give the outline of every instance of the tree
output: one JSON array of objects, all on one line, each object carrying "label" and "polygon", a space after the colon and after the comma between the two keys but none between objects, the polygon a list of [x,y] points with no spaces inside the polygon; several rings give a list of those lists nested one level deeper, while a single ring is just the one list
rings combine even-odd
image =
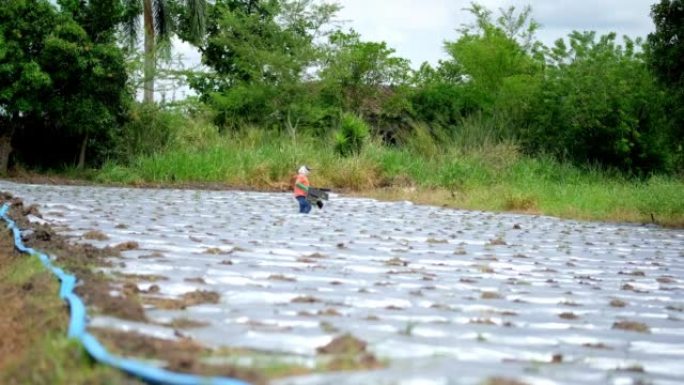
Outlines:
[{"label": "tree", "polygon": [[119,0],[80,1],[61,0],[59,10],[47,0],[18,0],[0,10],[0,34],[1,38],[0,61],[0,120],[3,124],[3,146],[0,165],[6,170],[10,152],[14,149],[25,160],[29,159],[45,166],[69,159],[68,152],[77,151],[76,162],[80,168],[86,163],[86,149],[90,139],[115,127],[127,100],[126,74],[121,51],[114,43],[114,31],[122,8]]},{"label": "tree", "polygon": [[394,56],[395,50],[387,46],[385,42],[363,42],[357,32],[351,30],[348,32],[336,31],[329,37],[329,43],[319,76],[323,86],[323,92],[326,102],[348,112],[367,117],[372,114],[377,114],[381,108],[384,100],[393,93],[396,87],[404,85],[409,81],[411,74],[409,63],[407,59]]},{"label": "tree", "polygon": [[57,91],[52,93],[53,98],[48,109],[57,127],[62,127],[82,138],[77,165],[80,169],[85,165],[87,144],[90,138],[98,132],[116,126],[122,107],[126,102],[128,94],[125,88],[127,79],[122,52],[115,45],[117,28],[124,19],[124,6],[120,0],[100,0],[94,1],[58,0],[66,17],[64,23],[58,26],[51,36],[46,40],[46,46],[43,55],[43,67],[52,74],[54,87]]},{"label": "tree", "polygon": [[660,3],[654,4],[651,8],[651,16],[656,28],[655,32],[648,35],[648,43],[650,50],[650,63],[659,79],[665,83],[676,86],[680,86],[684,85],[684,0],[661,0]]},{"label": "tree", "polygon": [[12,141],[15,134],[21,127],[23,119],[27,116],[43,110],[43,102],[39,96],[51,87],[51,80],[48,74],[38,64],[39,57],[44,45],[44,40],[53,29],[55,25],[56,11],[47,1],[29,0],[19,0],[7,3],[0,9],[0,173],[6,173],[10,155],[13,150]]},{"label": "tree", "polygon": [[480,107],[477,103],[470,103],[474,100],[459,80],[450,78],[449,73],[459,74],[461,70],[442,71],[450,66],[443,63],[436,70],[425,62],[416,73],[414,92],[410,95],[412,107],[416,120],[426,123],[430,127],[450,128],[456,126],[462,118]]},{"label": "tree", "polygon": [[[45,96],[48,100],[45,110],[46,116],[57,131],[61,131],[58,136],[70,136],[80,139],[80,144],[77,167],[83,168],[86,161],[86,150],[91,137],[116,126],[128,95],[125,88],[127,80],[122,52],[114,45],[113,41],[96,43],[91,40],[88,33],[77,23],[67,19],[45,40],[45,47],[40,58],[42,68],[50,74],[53,87]],[[86,12],[101,12],[100,6]],[[99,0],[99,5],[105,1]]]},{"label": "tree", "polygon": [[678,148],[674,149],[678,152],[682,168],[684,165],[684,25],[684,0],[662,0],[651,7],[651,16],[655,25],[655,32],[648,35],[649,64],[653,71],[660,81],[668,90],[670,94],[668,110],[669,124],[671,128],[670,133],[672,139]]},{"label": "tree", "polygon": [[299,117],[292,116],[302,114],[317,115],[304,107],[313,103],[311,99],[312,88],[306,71],[314,65],[319,56],[315,41],[322,32],[322,27],[327,24],[338,9],[336,4],[318,3],[312,0],[270,0],[266,1],[220,0],[210,9],[208,17],[208,36],[201,50],[203,63],[213,70],[209,74],[201,73],[190,78],[190,84],[200,95],[202,100],[213,106],[218,112],[217,123],[221,126],[237,127],[245,123],[252,123],[286,125],[295,131]]},{"label": "tree", "polygon": [[129,48],[133,48],[137,43],[140,26],[139,19],[141,12],[143,17],[144,49],[143,62],[143,101],[147,103],[154,103],[154,96],[157,60],[157,54],[160,46],[170,48],[170,40],[172,32],[177,32],[182,39],[198,45],[204,39],[206,18],[206,0],[122,0],[125,2],[126,16],[123,22],[124,31],[128,41]]},{"label": "tree", "polygon": [[[534,35],[539,26],[531,17],[531,7],[526,7],[518,14],[513,6],[500,12],[500,16],[494,21],[491,11],[473,2],[469,10],[475,19],[475,24],[465,26],[460,30],[461,36],[455,42],[445,41],[445,49],[450,56],[450,60],[442,61],[438,70],[443,80],[426,85],[417,95],[422,97],[415,102],[434,104],[439,107],[440,115],[428,117],[438,122],[448,124],[454,128],[458,120],[472,116],[476,118],[484,117],[488,125],[492,127],[494,136],[499,138],[516,136],[526,111],[530,106],[532,96],[541,78],[543,67],[538,55],[540,43],[535,40]],[[447,99],[441,97],[440,92],[447,92],[454,95]],[[448,108],[457,109],[449,114]]]},{"label": "tree", "polygon": [[456,42],[445,42],[445,48],[464,78],[481,92],[484,98],[491,98],[502,86],[506,78],[519,75],[533,75],[539,72],[540,67],[531,55],[534,48],[539,45],[533,42],[535,32],[539,26],[530,16],[531,10],[528,6],[519,14],[515,15],[515,10],[512,6],[507,11],[501,10],[501,14],[496,23],[491,20],[491,12],[473,2],[469,10],[476,18],[476,26],[466,26],[461,29],[462,35]]},{"label": "tree", "polygon": [[624,47],[615,43],[615,33],[596,38],[595,32],[575,32],[569,36],[570,49],[561,41],[556,43],[554,58],[547,69],[545,77],[528,117],[530,123],[523,137],[523,143],[528,151],[551,153],[564,160],[569,160],[581,165],[594,164],[615,168],[635,174],[645,174],[665,168],[667,164],[666,139],[663,135],[663,95],[649,72],[642,53],[638,50],[640,40],[633,41],[626,38]]}]

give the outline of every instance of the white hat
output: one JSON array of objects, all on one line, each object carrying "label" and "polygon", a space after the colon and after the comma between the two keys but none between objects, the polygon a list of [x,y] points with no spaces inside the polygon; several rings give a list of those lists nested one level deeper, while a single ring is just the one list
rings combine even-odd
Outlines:
[{"label": "white hat", "polygon": [[308,175],[310,171],[310,169],[305,165],[303,165],[299,168],[298,173],[304,175]]}]

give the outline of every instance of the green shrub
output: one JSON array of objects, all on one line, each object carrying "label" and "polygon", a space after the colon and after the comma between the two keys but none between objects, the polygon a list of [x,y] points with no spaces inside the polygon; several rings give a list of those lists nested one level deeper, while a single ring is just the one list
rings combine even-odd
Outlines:
[{"label": "green shrub", "polygon": [[407,135],[405,147],[411,152],[427,158],[431,158],[437,156],[441,151],[440,141],[437,137],[441,131],[438,127],[434,130],[439,132],[433,134],[433,130],[424,123],[419,123],[417,124],[413,124],[411,132]]},{"label": "green shrub", "polygon": [[[560,159],[567,159],[581,165],[596,164],[606,167],[612,167],[636,174],[644,174],[667,169],[669,161],[668,143],[663,135],[664,116],[662,95],[643,61],[635,51],[632,43],[628,40],[626,49],[616,44],[614,34],[602,36],[597,42],[593,33],[582,34],[575,32],[570,36],[571,44],[577,52],[565,52],[557,65],[550,67],[529,117],[529,128],[522,137],[526,147],[530,152],[548,152]],[[559,53],[565,48],[560,40],[555,49]]]},{"label": "green shrub", "polygon": [[129,116],[129,120],[123,127],[117,139],[116,154],[124,161],[128,162],[140,155],[150,155],[165,149],[174,137],[176,129],[184,124],[184,119],[179,113],[170,111],[164,110],[155,105],[146,103],[137,105],[132,108]]},{"label": "green shrub", "polygon": [[411,101],[416,119],[427,123],[433,125],[437,124],[446,127],[453,127],[458,125],[461,117],[480,109],[480,105],[472,96],[468,88],[452,84],[440,82],[435,82],[425,85],[417,89],[411,96]]},{"label": "green shrub", "polygon": [[364,143],[369,136],[370,130],[368,124],[359,117],[349,113],[346,113],[341,116],[340,127],[335,133],[334,138],[334,148],[337,153],[343,156],[347,156],[360,153]]}]

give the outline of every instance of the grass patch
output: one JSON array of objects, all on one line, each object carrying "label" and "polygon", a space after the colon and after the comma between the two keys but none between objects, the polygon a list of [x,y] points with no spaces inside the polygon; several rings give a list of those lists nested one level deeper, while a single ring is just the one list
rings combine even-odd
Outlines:
[{"label": "grass patch", "polygon": [[252,128],[236,133],[210,136],[212,141],[199,145],[194,135],[191,143],[183,144],[182,140],[164,151],[138,157],[128,164],[106,163],[98,173],[89,176],[99,183],[138,184],[160,184],[215,183],[233,187],[277,191],[289,190],[291,177],[300,164],[306,164],[314,170],[310,177],[313,185],[384,199],[410,200],[415,202],[468,209],[530,213],[577,219],[660,224],[673,227],[684,227],[684,202],[681,198],[684,180],[676,177],[656,176],[641,180],[631,179],[614,172],[598,169],[583,169],[545,157],[532,158],[522,155],[513,143],[485,144],[478,146],[438,145],[425,135],[421,136],[420,146],[388,147],[376,141],[368,141],[358,153],[344,157],[336,154],[333,142],[327,138],[298,137],[297,141],[288,136]]},{"label": "grass patch", "polygon": [[[46,273],[45,269],[42,264],[35,255],[31,256],[23,255],[23,258],[19,257],[15,258],[11,266],[8,266],[2,269],[2,280],[6,283],[14,286],[18,286],[29,283],[36,277],[40,276],[44,273]],[[3,232],[6,231],[3,227]]]},{"label": "grass patch", "polygon": [[21,356],[13,362],[7,370],[0,375],[4,384],[66,385],[77,384],[123,384],[130,385],[143,383],[127,376],[117,370],[101,365],[95,365],[77,341],[67,339],[61,332],[45,334]]},{"label": "grass patch", "polygon": [[0,383],[9,385],[18,384],[54,385],[91,384],[143,384],[118,371],[101,365],[95,365],[77,341],[66,339],[66,327],[69,318],[67,309],[58,296],[58,282],[42,265],[36,257],[17,253],[13,248],[13,242],[6,230],[0,234],[0,300],[3,305],[3,312],[0,312],[0,333],[3,337],[0,346]]}]

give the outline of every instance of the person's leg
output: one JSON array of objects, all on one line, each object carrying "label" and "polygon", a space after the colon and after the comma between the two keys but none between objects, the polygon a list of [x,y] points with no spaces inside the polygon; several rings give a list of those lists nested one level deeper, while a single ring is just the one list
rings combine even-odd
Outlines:
[{"label": "person's leg", "polygon": [[306,208],[306,207],[308,203],[306,200],[306,198],[302,196],[301,196],[296,197],[296,198],[299,204],[299,213],[307,213]]},{"label": "person's leg", "polygon": [[311,203],[308,200],[304,199],[305,204],[304,213],[309,213],[311,211],[312,207]]}]

